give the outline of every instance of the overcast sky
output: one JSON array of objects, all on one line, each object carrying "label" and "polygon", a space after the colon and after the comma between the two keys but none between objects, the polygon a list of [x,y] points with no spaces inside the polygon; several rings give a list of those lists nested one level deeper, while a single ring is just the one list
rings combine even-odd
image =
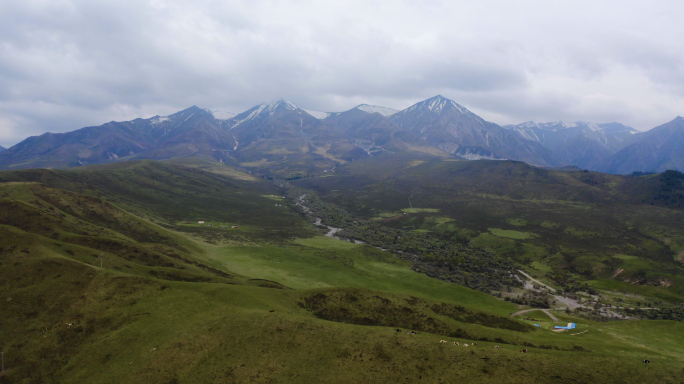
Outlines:
[{"label": "overcast sky", "polygon": [[0,0],[0,145],[10,146],[33,134],[68,131],[90,125],[172,113],[193,105],[238,113],[262,102],[285,98],[306,109],[341,112],[363,103],[402,109],[439,93],[487,119],[501,125],[526,121],[589,121],[598,123],[618,121],[644,131],[684,113],[684,1],[560,1],[470,1],[267,1],[63,0]]}]

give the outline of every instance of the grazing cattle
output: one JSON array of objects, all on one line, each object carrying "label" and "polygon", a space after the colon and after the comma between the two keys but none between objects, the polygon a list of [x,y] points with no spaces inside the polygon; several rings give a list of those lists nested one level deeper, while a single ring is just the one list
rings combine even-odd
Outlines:
[{"label": "grazing cattle", "polygon": [[473,346],[477,345],[474,341],[472,344]]},{"label": "grazing cattle", "polygon": [[497,345],[493,347],[496,349],[498,349],[501,348]]},{"label": "grazing cattle", "polygon": [[521,350],[522,353],[526,353],[527,351],[527,349],[525,349]]},{"label": "grazing cattle", "polygon": [[441,340],[438,342],[443,343],[447,343],[447,340]]},{"label": "grazing cattle", "polygon": [[401,329],[396,329],[397,332],[401,332]]},{"label": "grazing cattle", "polygon": [[460,345],[460,343],[459,342],[455,342],[452,344],[456,345]]},{"label": "grazing cattle", "polygon": [[468,344],[464,344],[464,347],[468,347],[469,345]]},{"label": "grazing cattle", "polygon": [[643,360],[643,363],[648,364],[650,364],[650,361],[648,360]]}]

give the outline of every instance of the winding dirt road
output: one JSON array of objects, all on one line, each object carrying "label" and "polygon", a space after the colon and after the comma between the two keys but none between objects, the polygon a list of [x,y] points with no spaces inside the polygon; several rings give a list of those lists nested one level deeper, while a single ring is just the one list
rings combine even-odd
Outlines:
[{"label": "winding dirt road", "polygon": [[536,309],[529,309],[516,312],[510,315],[510,317],[514,317],[521,314],[538,310],[543,312],[550,317],[553,321],[553,322],[557,323],[559,322],[558,318],[557,318],[546,309],[540,309],[534,308]]},{"label": "winding dirt road", "polygon": [[533,278],[522,270],[518,270],[518,272],[519,272],[530,280],[534,282],[538,285],[542,286],[548,289],[553,292],[557,292],[555,291],[557,290]]}]

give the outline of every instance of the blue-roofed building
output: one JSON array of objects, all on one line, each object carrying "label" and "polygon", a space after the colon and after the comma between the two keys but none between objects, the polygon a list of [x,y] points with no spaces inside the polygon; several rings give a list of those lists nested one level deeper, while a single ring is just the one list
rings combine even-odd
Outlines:
[{"label": "blue-roofed building", "polygon": [[566,326],[556,326],[553,328],[558,329],[565,329],[569,330],[570,329],[574,329],[576,328],[576,324],[574,323],[568,323],[568,325]]}]

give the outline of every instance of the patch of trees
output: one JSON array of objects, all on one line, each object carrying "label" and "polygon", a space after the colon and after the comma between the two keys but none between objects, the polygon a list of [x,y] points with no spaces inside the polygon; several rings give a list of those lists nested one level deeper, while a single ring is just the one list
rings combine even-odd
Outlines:
[{"label": "patch of trees", "polygon": [[565,271],[557,270],[546,274],[546,276],[555,282],[558,287],[558,292],[561,294],[571,294],[579,292],[585,292],[591,295],[596,295],[599,293],[595,289],[590,286],[585,282],[580,282],[575,280],[570,274]]},{"label": "patch of trees", "polygon": [[675,307],[668,307],[653,309],[641,309],[637,308],[631,309],[627,308],[625,309],[621,309],[621,312],[629,316],[642,319],[655,320],[667,320],[684,321],[684,306],[679,306]]},{"label": "patch of trees", "polygon": [[505,300],[521,305],[525,305],[530,306],[534,308],[550,308],[551,304],[551,298],[547,293],[543,292],[529,291],[525,291],[521,296],[515,297],[506,297]]},{"label": "patch of trees", "polygon": [[[299,173],[297,173],[286,178],[287,181],[291,181],[311,177],[314,176],[308,173],[304,174],[297,172]],[[273,179],[272,177],[271,179]]]},{"label": "patch of trees", "polygon": [[657,205],[666,206],[672,208],[681,208],[684,203],[684,173],[672,170],[668,170],[659,175],[659,184],[658,188],[649,199],[643,199],[641,203],[647,203],[650,201],[650,205]]}]

